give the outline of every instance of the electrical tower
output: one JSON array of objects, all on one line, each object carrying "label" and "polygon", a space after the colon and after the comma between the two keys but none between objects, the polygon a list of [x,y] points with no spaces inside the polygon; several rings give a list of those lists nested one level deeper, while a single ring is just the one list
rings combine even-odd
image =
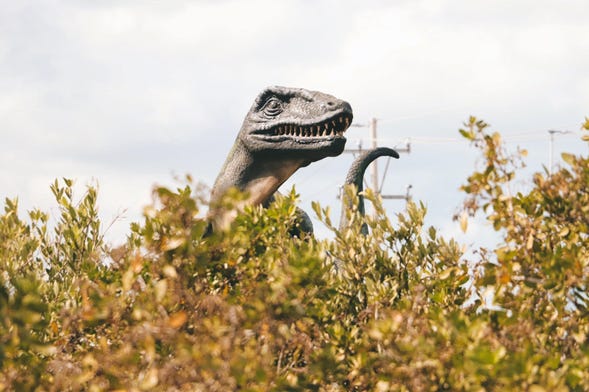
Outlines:
[{"label": "electrical tower", "polygon": [[[390,199],[403,200],[407,201],[411,199],[410,192],[412,185],[407,185],[406,192],[403,196],[399,194],[395,195],[390,195],[382,194],[382,188],[388,169],[390,158],[388,158],[382,178],[379,183],[378,166],[376,160],[372,162],[370,166],[371,170],[371,185],[370,187],[384,199]],[[372,149],[377,148],[378,147],[377,128],[377,118],[372,118],[369,123],[368,126],[370,133],[370,144]],[[361,141],[357,148],[344,150],[344,152],[354,154],[363,152]],[[400,153],[411,153],[411,147],[409,141],[404,148],[393,148]],[[361,124],[352,124],[352,127],[367,127],[367,125]]]}]

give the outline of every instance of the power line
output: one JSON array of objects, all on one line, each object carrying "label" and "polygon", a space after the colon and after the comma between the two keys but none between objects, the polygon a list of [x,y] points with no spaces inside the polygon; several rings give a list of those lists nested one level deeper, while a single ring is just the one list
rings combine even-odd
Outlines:
[{"label": "power line", "polygon": [[[414,136],[401,140],[398,138],[377,138],[376,143],[394,143],[398,144],[403,143],[407,146],[414,144],[428,145],[435,144],[442,144],[463,142],[464,138],[454,137],[419,136]],[[508,143],[534,141],[546,141],[545,131],[536,131],[534,132],[529,132],[509,134],[502,134],[503,142]],[[567,130],[569,131],[558,131],[564,136],[568,136],[581,135],[581,132]],[[357,141],[357,145],[361,146],[364,140],[365,139],[354,139]],[[351,149],[345,151],[356,152],[362,151],[360,146],[358,149]],[[410,152],[403,148],[399,148],[397,152]]]},{"label": "power line", "polygon": [[[401,141],[399,138],[394,139],[390,138],[378,138],[377,133],[377,126],[378,120],[373,118],[366,124],[353,123],[351,127],[365,128],[369,128],[369,138],[368,143],[371,148],[377,148],[379,143],[386,144],[394,143],[394,149],[400,153],[411,153],[411,145],[416,144],[425,145],[455,143],[463,142],[464,138],[454,137],[416,136],[410,138],[406,138]],[[375,160],[371,165],[371,170],[370,174],[371,180],[371,188],[376,192],[384,199],[410,200],[411,197],[410,192],[412,186],[408,184],[405,194],[389,195],[382,195],[382,189],[390,161],[390,157],[388,158],[382,178],[379,181],[378,174],[378,166]],[[527,142],[538,141],[546,141],[546,131],[527,131],[507,134],[502,134],[502,138],[505,143]],[[558,133],[561,136],[579,135],[580,131],[559,131],[549,130],[550,138],[549,143],[549,168],[552,168],[554,134]],[[357,147],[344,150],[347,153],[358,154],[364,151],[363,145],[364,139],[357,139]],[[404,147],[396,147],[400,144],[404,144]]]}]

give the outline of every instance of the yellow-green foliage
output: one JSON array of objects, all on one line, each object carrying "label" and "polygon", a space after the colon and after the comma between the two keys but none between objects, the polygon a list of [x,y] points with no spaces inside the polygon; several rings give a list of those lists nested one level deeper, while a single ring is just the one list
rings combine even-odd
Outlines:
[{"label": "yellow-green foliage", "polygon": [[[568,166],[551,176],[537,173],[529,193],[510,195],[508,189],[514,175],[516,159],[502,151],[499,135],[488,135],[485,124],[472,118],[463,134],[481,148],[487,166],[467,179],[465,211],[472,214],[482,209],[505,240],[497,249],[482,251],[478,260],[466,260],[457,242],[440,238],[434,228],[424,228],[425,206],[412,203],[391,222],[375,195],[366,192],[377,213],[364,219],[349,210],[350,228],[341,232],[331,225],[329,210],[314,204],[315,213],[335,234],[333,241],[291,237],[297,219],[295,192],[279,199],[267,209],[250,208],[238,217],[228,232],[204,236],[208,224],[202,217],[202,197],[189,186],[175,190],[155,188],[153,205],[146,209],[143,223],[133,225],[125,246],[109,250],[102,241],[95,189],[89,187],[80,201],[73,200],[71,181],[51,185],[61,212],[52,225],[47,214],[32,210],[26,220],[18,218],[16,201],[6,200],[0,223],[0,390],[55,390],[318,391],[527,390],[532,391],[589,390],[589,360],[587,294],[589,270],[589,168],[587,158],[565,155]],[[483,293],[494,293],[494,307],[484,306]],[[360,234],[363,222],[371,229],[368,237]]]}]

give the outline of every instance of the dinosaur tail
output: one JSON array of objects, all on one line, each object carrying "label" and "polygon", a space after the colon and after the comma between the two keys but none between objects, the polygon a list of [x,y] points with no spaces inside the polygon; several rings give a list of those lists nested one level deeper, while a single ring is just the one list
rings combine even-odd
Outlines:
[{"label": "dinosaur tail", "polygon": [[[379,147],[362,153],[354,161],[348,172],[346,179],[345,184],[354,184],[357,188],[359,204],[357,209],[363,216],[365,212],[364,197],[359,193],[363,191],[363,179],[366,169],[370,163],[379,157],[384,156],[392,157],[398,159],[399,155],[395,150],[385,147]],[[342,230],[349,224],[345,215],[345,208],[351,206],[352,201],[347,199],[344,193],[342,197],[343,202],[340,223],[340,230]],[[367,228],[363,226],[362,232],[367,235]]]}]

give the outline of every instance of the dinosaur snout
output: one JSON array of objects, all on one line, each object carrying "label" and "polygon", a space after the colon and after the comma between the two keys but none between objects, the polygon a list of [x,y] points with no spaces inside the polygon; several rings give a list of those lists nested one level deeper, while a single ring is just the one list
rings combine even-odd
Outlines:
[{"label": "dinosaur snout", "polygon": [[348,102],[344,101],[340,101],[340,104],[342,108],[344,111],[350,113],[348,114],[352,114],[352,109],[351,105]]},{"label": "dinosaur snout", "polygon": [[351,106],[348,102],[336,99],[330,99],[322,103],[323,108],[327,111],[343,110],[343,111],[348,113],[351,114],[352,110]]}]

